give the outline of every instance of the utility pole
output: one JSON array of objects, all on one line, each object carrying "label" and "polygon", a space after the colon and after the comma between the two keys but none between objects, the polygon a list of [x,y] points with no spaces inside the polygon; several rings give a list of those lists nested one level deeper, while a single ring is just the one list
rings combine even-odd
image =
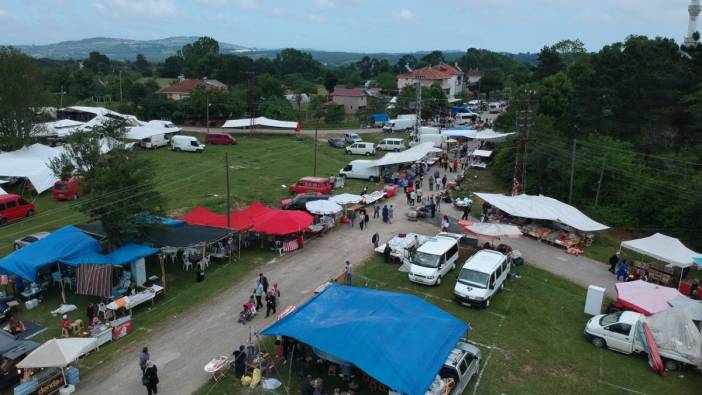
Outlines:
[{"label": "utility pole", "polygon": [[532,91],[524,91],[525,96],[522,102],[522,107],[516,115],[515,124],[518,133],[517,144],[517,149],[515,157],[515,165],[512,184],[512,195],[515,196],[522,192],[526,192],[526,165],[527,145],[531,120],[531,98],[534,92]]},{"label": "utility pole", "polygon": [[573,139],[572,152],[571,166],[570,183],[569,194],[568,203],[571,204],[572,202],[573,189],[574,175],[575,163],[576,143],[576,139]]},{"label": "utility pole", "polygon": [[315,128],[314,145],[314,165],[313,176],[317,177],[316,176],[317,166],[317,157],[318,137],[318,130],[319,129]]},{"label": "utility pole", "polygon": [[[230,242],[233,235],[232,233],[231,214],[231,199],[230,178],[229,171],[230,173],[229,156],[228,152],[225,152],[225,168],[227,195],[227,228],[229,232],[230,238]],[[231,248],[229,248],[228,257],[230,264],[231,262]],[[231,243],[229,243],[229,247],[231,247]]]},{"label": "utility pole", "polygon": [[206,122],[207,132],[209,135],[210,131],[209,112],[209,106],[210,108],[209,99],[209,95],[206,91]]},{"label": "utility pole", "polygon": [[599,178],[597,185],[597,188],[595,200],[594,204],[595,208],[598,206],[598,202],[601,188],[603,180],[603,176],[605,168],[606,160],[606,155],[603,159],[603,160],[600,173]]},{"label": "utility pole", "polygon": [[124,102],[123,101],[123,97],[122,82],[122,70],[120,70],[119,73],[119,81],[120,99],[120,103]]},{"label": "utility pole", "polygon": [[415,135],[414,137],[415,141],[419,139],[419,128],[421,125],[421,119],[422,97],[422,91],[421,80],[424,78],[421,76],[417,76],[416,79],[416,110]]},{"label": "utility pole", "polygon": [[63,108],[63,95],[65,94],[63,85],[61,85],[60,90],[60,103],[59,108]]}]

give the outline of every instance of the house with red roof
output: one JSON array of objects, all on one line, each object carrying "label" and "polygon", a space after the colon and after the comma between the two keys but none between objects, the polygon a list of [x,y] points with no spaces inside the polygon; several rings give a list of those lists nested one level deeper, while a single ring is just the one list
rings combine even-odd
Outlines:
[{"label": "house with red roof", "polygon": [[334,104],[343,106],[346,114],[355,114],[359,111],[363,111],[367,108],[368,98],[366,91],[362,88],[340,88],[336,87],[330,96]]},{"label": "house with red roof", "polygon": [[190,96],[195,89],[202,87],[206,90],[210,91],[213,90],[228,90],[228,86],[220,81],[213,79],[208,79],[182,79],[175,83],[167,87],[161,89],[158,93],[163,94],[170,100],[181,100]]},{"label": "house with red roof", "polygon": [[465,89],[465,74],[458,65],[451,65],[444,63],[439,64],[416,69],[411,72],[398,75],[398,89],[400,90],[406,86],[413,86],[418,82],[424,87],[429,87],[434,84],[439,84],[449,99],[452,99],[457,94]]}]

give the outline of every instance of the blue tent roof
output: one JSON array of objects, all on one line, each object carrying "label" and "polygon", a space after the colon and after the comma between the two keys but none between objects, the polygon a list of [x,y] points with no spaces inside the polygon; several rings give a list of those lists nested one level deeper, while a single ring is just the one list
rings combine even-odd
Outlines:
[{"label": "blue tent roof", "polygon": [[702,256],[698,257],[694,257],[693,259],[693,262],[700,266],[702,266]]},{"label": "blue tent roof", "polygon": [[468,325],[417,296],[358,287],[334,285],[310,300],[287,316],[264,330],[263,335],[290,336],[340,360],[347,361],[394,390],[411,395],[424,395],[452,349],[468,329]]},{"label": "blue tent roof", "polygon": [[370,117],[373,122],[385,122],[389,120],[389,115],[385,113],[379,113],[375,114],[372,114]]},{"label": "blue tent roof", "polygon": [[68,259],[62,259],[61,262],[74,266],[85,264],[114,265],[120,265],[130,263],[144,257],[157,253],[158,249],[143,246],[131,243],[129,243],[112,252],[109,254],[101,254],[96,252],[92,252]]},{"label": "blue tent roof", "polygon": [[37,241],[12,253],[0,260],[0,270],[8,273],[17,275],[29,281],[35,281],[36,273],[39,268],[59,261],[68,260],[87,253],[101,251],[100,244],[94,239],[72,225],[64,227]]}]

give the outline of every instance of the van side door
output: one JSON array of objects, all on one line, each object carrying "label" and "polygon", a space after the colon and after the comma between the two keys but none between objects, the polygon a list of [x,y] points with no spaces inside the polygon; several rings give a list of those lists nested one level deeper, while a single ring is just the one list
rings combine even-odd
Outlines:
[{"label": "van side door", "polygon": [[20,208],[16,199],[11,199],[6,202],[6,211],[5,209],[6,217],[10,220],[14,220],[22,218],[23,216],[21,212]]}]

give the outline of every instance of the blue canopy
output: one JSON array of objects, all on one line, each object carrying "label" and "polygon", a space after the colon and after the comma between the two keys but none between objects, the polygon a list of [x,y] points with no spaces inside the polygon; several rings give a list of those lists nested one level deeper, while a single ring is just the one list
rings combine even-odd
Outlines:
[{"label": "blue canopy", "polygon": [[378,114],[373,114],[370,116],[371,120],[375,123],[380,122],[385,122],[389,121],[389,115],[385,113],[376,113]]},{"label": "blue canopy", "polygon": [[30,244],[14,252],[0,260],[0,270],[8,273],[17,275],[29,281],[35,282],[37,270],[44,266],[60,261],[69,260],[86,253],[97,252],[101,250],[100,244],[94,239],[72,225],[57,230],[46,237]]},{"label": "blue canopy", "polygon": [[702,267],[702,256],[698,257],[694,257],[693,259],[693,262]]},{"label": "blue canopy", "polygon": [[424,395],[455,345],[468,329],[468,325],[417,296],[358,287],[333,285],[263,331],[262,335],[290,336],[336,358],[353,364],[380,382],[401,393],[412,395]]},{"label": "blue canopy", "polygon": [[135,216],[141,219],[145,222],[151,224],[160,224],[167,227],[176,228],[183,227],[186,223],[186,221],[167,217],[157,216],[152,214],[146,213],[135,214],[137,215]]},{"label": "blue canopy", "polygon": [[108,254],[101,254],[96,252],[92,252],[71,258],[72,259],[62,259],[61,262],[69,265],[76,266],[83,264],[110,265],[120,265],[130,263],[144,257],[157,253],[160,250],[131,243],[129,243]]}]

